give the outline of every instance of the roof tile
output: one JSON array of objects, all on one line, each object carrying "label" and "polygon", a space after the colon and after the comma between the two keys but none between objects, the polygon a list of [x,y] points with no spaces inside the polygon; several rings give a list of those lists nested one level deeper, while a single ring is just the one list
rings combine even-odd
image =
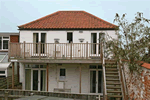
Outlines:
[{"label": "roof tile", "polygon": [[116,28],[117,26],[101,19],[87,12],[83,11],[58,11],[56,12],[51,14],[36,20],[23,25],[18,26],[20,30],[21,29],[73,29],[71,28],[76,29],[97,29],[104,28],[108,29],[112,28]]}]

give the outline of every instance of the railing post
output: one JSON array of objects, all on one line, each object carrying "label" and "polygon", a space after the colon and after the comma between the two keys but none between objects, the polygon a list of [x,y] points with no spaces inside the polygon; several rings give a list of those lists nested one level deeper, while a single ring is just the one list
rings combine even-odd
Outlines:
[{"label": "railing post", "polygon": [[86,43],[86,59],[88,59],[88,40]]},{"label": "railing post", "polygon": [[23,42],[24,46],[24,60],[25,58],[25,41]]},{"label": "railing post", "polygon": [[14,89],[14,62],[12,62],[12,89]]},{"label": "railing post", "polygon": [[48,93],[49,83],[49,65],[48,67],[49,64],[47,62],[47,70],[46,68],[47,74],[47,91]]},{"label": "railing post", "polygon": [[56,59],[56,41],[55,44],[55,58],[53,59]]},{"label": "railing post", "polygon": [[72,41],[70,44],[70,59],[72,59]]},{"label": "railing post", "polygon": [[38,47],[39,53],[39,59],[41,59],[41,41],[37,44],[39,44],[39,49]]},{"label": "railing post", "polygon": [[10,55],[10,40],[8,43],[8,61],[9,63]]},{"label": "railing post", "polygon": [[100,57],[102,63],[103,57],[103,51],[102,44],[102,40],[100,43]]},{"label": "railing post", "polygon": [[5,100],[8,100],[8,92],[5,91]]}]

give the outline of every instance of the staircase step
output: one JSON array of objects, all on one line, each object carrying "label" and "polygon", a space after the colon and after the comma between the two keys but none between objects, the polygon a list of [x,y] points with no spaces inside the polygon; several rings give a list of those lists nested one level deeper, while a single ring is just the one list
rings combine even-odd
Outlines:
[{"label": "staircase step", "polygon": [[119,86],[107,86],[107,89],[121,89],[121,87]]},{"label": "staircase step", "polygon": [[111,82],[106,82],[107,85],[121,85],[121,83],[117,83]]},{"label": "staircase step", "polygon": [[106,75],[106,77],[120,77],[117,75]]},{"label": "staircase step", "polygon": [[118,72],[106,72],[106,74],[118,74]]},{"label": "staircase step", "polygon": [[117,65],[105,65],[105,67],[117,67]]},{"label": "staircase step", "polygon": [[118,79],[110,79],[106,78],[106,81],[121,81]]},{"label": "staircase step", "polygon": [[107,68],[104,70],[108,71],[110,70],[113,71],[118,71],[118,69],[114,68]]},{"label": "staircase step", "polygon": [[108,95],[108,97],[111,97],[122,98],[122,95]]},{"label": "staircase step", "polygon": [[120,91],[114,91],[110,90],[112,91],[108,90],[107,93],[123,93]]}]

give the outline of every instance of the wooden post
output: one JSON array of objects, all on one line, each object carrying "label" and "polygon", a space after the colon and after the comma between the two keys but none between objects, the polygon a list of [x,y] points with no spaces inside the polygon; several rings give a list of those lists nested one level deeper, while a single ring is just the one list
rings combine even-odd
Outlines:
[{"label": "wooden post", "polygon": [[80,73],[80,77],[79,84],[79,93],[81,93],[81,64],[79,68]]},{"label": "wooden post", "polygon": [[101,62],[102,64],[103,56],[103,52],[102,41],[100,43],[100,56]]},{"label": "wooden post", "polygon": [[86,59],[88,59],[88,40],[86,43]]},{"label": "wooden post", "polygon": [[8,92],[5,91],[5,100],[8,100]]},{"label": "wooden post", "polygon": [[19,82],[19,63],[17,61],[17,72],[18,84]]},{"label": "wooden post", "polygon": [[39,53],[39,59],[41,59],[41,41],[37,44],[39,44],[39,49],[38,47]]},{"label": "wooden post", "polygon": [[14,62],[12,62],[12,89],[14,89]]},{"label": "wooden post", "polygon": [[25,58],[25,41],[23,42],[24,46],[24,60]]},{"label": "wooden post", "polygon": [[47,74],[47,91],[48,93],[49,83],[49,73],[48,62],[47,65],[47,70],[46,68]]},{"label": "wooden post", "polygon": [[9,63],[10,55],[10,40],[8,43],[8,61]]},{"label": "wooden post", "polygon": [[70,44],[70,59],[72,59],[72,41]]},{"label": "wooden post", "polygon": [[55,60],[56,58],[56,41],[55,43]]}]

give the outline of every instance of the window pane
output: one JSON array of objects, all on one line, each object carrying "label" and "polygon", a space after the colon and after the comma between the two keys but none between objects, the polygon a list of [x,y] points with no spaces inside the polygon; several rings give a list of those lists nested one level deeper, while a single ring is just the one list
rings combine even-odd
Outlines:
[{"label": "window pane", "polygon": [[3,40],[3,49],[8,49],[8,40]]},{"label": "window pane", "polygon": [[5,71],[0,71],[0,74],[5,74]]},{"label": "window pane", "polygon": [[98,69],[102,69],[102,65],[98,65]]},{"label": "window pane", "polygon": [[96,69],[96,65],[90,65],[90,67],[88,68],[92,69]]},{"label": "window pane", "polygon": [[3,39],[9,39],[9,37],[3,37]]},{"label": "window pane", "polygon": [[69,43],[73,42],[73,34],[71,33],[67,33],[67,40]]},{"label": "window pane", "polygon": [[65,76],[65,69],[60,69],[60,76]]},{"label": "window pane", "polygon": [[2,49],[2,37],[0,37],[0,49]]}]

